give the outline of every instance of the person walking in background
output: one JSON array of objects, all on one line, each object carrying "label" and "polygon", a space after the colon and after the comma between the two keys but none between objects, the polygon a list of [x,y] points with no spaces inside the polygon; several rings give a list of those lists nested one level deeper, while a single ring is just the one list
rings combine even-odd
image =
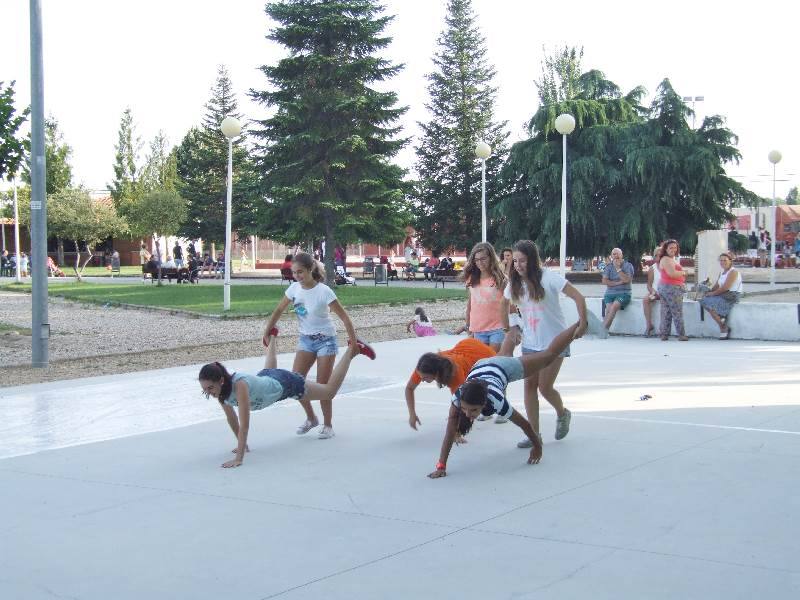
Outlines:
[{"label": "person walking in background", "polygon": [[658,264],[662,255],[662,250],[660,246],[654,250],[653,257],[653,261],[648,271],[647,278],[647,292],[643,299],[642,303],[646,324],[645,337],[651,337],[655,330],[652,319],[652,310],[654,303],[661,300],[657,290],[661,280],[660,272]]},{"label": "person walking in background", "polygon": [[[316,361],[317,367],[317,383],[324,384],[329,381],[338,347],[335,327],[330,314],[332,310],[342,321],[351,345],[356,343],[356,333],[350,318],[331,289],[323,283],[325,277],[322,265],[306,252],[300,252],[293,257],[292,268],[296,281],[287,288],[284,296],[268,320],[264,335],[264,345],[269,343],[269,335],[288,306],[292,304],[299,323],[300,336],[292,370],[305,377]],[[318,439],[329,439],[335,436],[332,426],[332,399],[322,399],[320,403],[323,416],[323,425],[318,434]],[[297,435],[303,435],[320,424],[310,402],[300,399],[301,404],[306,414],[306,419],[296,430]]]},{"label": "person walking in background", "polygon": [[[507,320],[509,304],[513,302],[519,308],[522,333],[522,356],[543,352],[566,327],[566,321],[560,305],[559,294],[563,293],[575,302],[579,320],[574,333],[574,339],[582,337],[588,327],[586,301],[582,294],[563,277],[557,273],[543,268],[538,248],[535,243],[529,240],[517,241],[513,248],[514,267],[504,293],[505,303],[502,315]],[[554,360],[524,379],[524,398],[527,417],[536,434],[540,436],[539,407],[538,392],[556,409],[557,416],[555,440],[564,439],[570,430],[571,412],[565,408],[561,395],[554,386],[565,357],[570,356],[570,349],[568,345]],[[521,448],[530,448],[532,443],[527,437],[516,445]],[[509,331],[509,335],[517,336],[519,332]],[[502,350],[508,351],[505,343]],[[503,325],[508,329],[508,321]]]},{"label": "person walking in background", "polygon": [[604,301],[606,308],[605,318],[603,324],[606,330],[609,330],[618,311],[623,310],[631,303],[631,284],[634,273],[634,266],[629,262],[624,260],[623,253],[620,248],[614,248],[611,252],[611,259],[605,268],[602,279],[602,284],[608,286],[604,296]]},{"label": "person walking in background", "polygon": [[662,256],[659,262],[661,280],[658,288],[658,292],[661,299],[660,330],[660,337],[662,341],[668,341],[673,320],[679,341],[688,341],[685,331],[682,309],[682,302],[685,291],[685,280],[686,274],[683,270],[679,260],[680,249],[677,240],[671,239],[662,243]]},{"label": "person walking in background", "polygon": [[730,311],[734,304],[738,302],[743,292],[743,287],[741,275],[733,266],[733,256],[727,252],[720,255],[719,259],[721,271],[717,281],[712,288],[700,301],[701,306],[706,310],[719,327],[720,331],[719,339],[730,339],[731,330],[727,322]]}]

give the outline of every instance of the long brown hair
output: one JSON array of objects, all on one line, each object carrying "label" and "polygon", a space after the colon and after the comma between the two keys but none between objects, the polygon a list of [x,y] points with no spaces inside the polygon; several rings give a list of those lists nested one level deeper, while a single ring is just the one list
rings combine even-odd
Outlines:
[{"label": "long brown hair", "polygon": [[292,258],[292,263],[300,266],[308,270],[315,281],[319,282],[324,281],[325,277],[324,269],[321,263],[317,261],[309,254],[305,252],[299,252]]},{"label": "long brown hair", "polygon": [[439,354],[433,353],[425,353],[419,359],[415,370],[423,374],[433,376],[440,388],[449,384],[452,378],[454,367],[451,360]]},{"label": "long brown hair", "polygon": [[526,283],[530,297],[535,301],[540,301],[545,297],[545,292],[541,282],[543,274],[543,270],[538,248],[534,242],[530,240],[520,240],[514,244],[513,251],[525,254],[527,258],[526,279],[524,283],[522,277],[514,267],[510,271],[511,296],[514,302],[519,302],[522,298],[522,284]]},{"label": "long brown hair", "polygon": [[228,399],[232,391],[232,376],[220,362],[214,362],[204,365],[200,370],[198,379],[201,380],[216,382],[220,380],[223,381],[218,399],[219,403],[223,404],[224,400]]},{"label": "long brown hair", "polygon": [[472,248],[462,274],[467,287],[474,287],[480,285],[481,272],[475,261],[475,255],[481,251],[485,251],[490,261],[489,270],[492,278],[494,279],[496,287],[502,289],[506,281],[506,277],[501,266],[493,246],[487,242],[479,242]]}]

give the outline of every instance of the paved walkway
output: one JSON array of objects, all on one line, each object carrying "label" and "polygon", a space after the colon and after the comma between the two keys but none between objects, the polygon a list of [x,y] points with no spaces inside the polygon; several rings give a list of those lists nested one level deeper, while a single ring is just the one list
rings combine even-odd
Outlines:
[{"label": "paved walkway", "polygon": [[[421,431],[410,430],[402,391],[407,375],[423,351],[451,346],[457,338],[445,336],[379,343],[377,362],[358,357],[335,404],[336,439],[323,441],[293,434],[303,411],[291,400],[253,415],[250,440],[252,450],[241,469],[221,470],[235,442],[215,402],[201,396],[195,367],[0,389],[0,507],[2,514],[0,597],[12,599],[76,598],[81,600],[186,598],[285,599],[422,598],[663,599],[800,598],[797,541],[800,537],[800,407],[797,403],[799,344],[697,340],[685,343],[629,338],[576,341],[558,386],[574,414],[571,434],[561,442],[553,441],[554,413],[548,406],[541,411],[546,450],[541,465],[525,465],[526,452],[515,447],[521,433],[513,424],[478,423],[467,444],[452,451],[446,479],[425,478],[437,459],[448,401],[448,393],[428,384],[417,389]],[[256,371],[261,359],[232,362],[233,369]],[[517,409],[522,405],[520,382],[511,385],[508,395]],[[280,366],[289,366],[292,356],[281,355]]]}]

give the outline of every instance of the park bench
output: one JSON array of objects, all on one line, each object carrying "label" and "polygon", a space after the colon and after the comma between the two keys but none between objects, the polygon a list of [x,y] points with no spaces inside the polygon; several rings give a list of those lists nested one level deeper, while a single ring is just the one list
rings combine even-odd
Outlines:
[{"label": "park bench", "polygon": [[437,269],[433,274],[434,288],[438,287],[439,283],[441,283],[444,290],[445,282],[455,282],[459,279],[460,271],[456,271],[452,269]]},{"label": "park bench", "polygon": [[[188,267],[172,268],[161,267],[161,279],[170,282],[174,279],[178,283],[186,283],[197,282],[196,277],[193,282]],[[149,275],[152,284],[159,278],[159,270],[158,266],[152,263],[147,263],[142,266],[143,280]]]}]

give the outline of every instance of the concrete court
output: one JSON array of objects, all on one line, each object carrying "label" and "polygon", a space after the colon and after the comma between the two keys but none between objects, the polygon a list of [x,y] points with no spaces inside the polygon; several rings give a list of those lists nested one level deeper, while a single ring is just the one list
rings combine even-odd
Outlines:
[{"label": "concrete court", "polygon": [[[335,404],[334,440],[294,435],[303,411],[291,400],[254,414],[250,434],[251,452],[239,469],[220,469],[235,444],[216,402],[201,397],[194,367],[0,389],[0,598],[14,600],[56,598],[91,599],[442,598],[664,598],[800,598],[800,483],[799,344],[694,339],[688,343],[619,337],[576,341],[562,371],[559,388],[574,415],[568,439],[553,441],[554,411],[543,407],[544,459],[537,467],[525,464],[527,451],[515,448],[521,432],[512,424],[477,423],[467,445],[452,450],[446,479],[426,479],[437,459],[449,395],[429,384],[417,388],[421,431],[410,430],[402,391],[408,374],[422,351],[453,346],[457,337],[443,336],[377,344],[378,361],[358,357]],[[256,371],[262,359],[230,362],[234,369]],[[508,395],[519,408],[523,393],[519,382],[511,385]],[[292,355],[280,356],[280,366],[290,366]]]}]

